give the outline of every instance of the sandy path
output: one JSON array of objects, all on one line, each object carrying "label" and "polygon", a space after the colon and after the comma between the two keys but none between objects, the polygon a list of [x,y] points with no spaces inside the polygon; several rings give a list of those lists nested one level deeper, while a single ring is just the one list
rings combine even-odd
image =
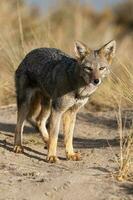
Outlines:
[{"label": "sandy path", "polygon": [[[46,155],[47,151],[43,147],[43,143],[38,133],[31,127],[27,124],[24,133],[24,142],[25,150],[24,154],[16,154],[12,152],[13,144],[14,129],[16,120],[16,107],[9,107],[7,108],[0,109],[0,200],[43,200],[52,199],[57,200],[128,200],[133,199],[133,183],[129,182],[119,183],[109,174],[114,171],[117,166],[112,153],[108,145],[108,141],[116,155],[119,151],[119,147],[117,127],[115,116],[112,112],[104,113],[101,112],[89,113],[82,112],[78,114],[75,130],[75,134],[74,143],[75,149],[80,151],[82,155],[82,160],[77,162],[70,161],[66,161],[65,158],[62,133],[60,134],[58,148],[58,154],[60,158],[60,162],[57,164],[50,164],[45,162]],[[128,129],[131,120],[129,116],[127,127]]]}]

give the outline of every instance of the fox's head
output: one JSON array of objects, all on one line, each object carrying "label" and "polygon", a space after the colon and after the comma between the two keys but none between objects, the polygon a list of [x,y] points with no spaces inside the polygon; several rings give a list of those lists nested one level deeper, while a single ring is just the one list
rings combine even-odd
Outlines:
[{"label": "fox's head", "polygon": [[109,69],[112,62],[113,57],[115,56],[116,47],[116,43],[114,40],[109,42],[100,48],[101,49],[93,50],[89,49],[86,45],[80,42],[79,41],[75,43],[75,50],[76,54],[80,67],[80,74],[86,83],[87,84],[99,85],[104,77],[108,74],[109,74],[110,70]]}]

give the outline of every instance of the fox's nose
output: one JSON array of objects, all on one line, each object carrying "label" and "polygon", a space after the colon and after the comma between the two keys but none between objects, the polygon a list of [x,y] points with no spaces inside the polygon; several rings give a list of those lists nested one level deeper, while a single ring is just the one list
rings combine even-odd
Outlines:
[{"label": "fox's nose", "polygon": [[97,84],[99,83],[99,79],[94,79],[94,84],[98,85]]}]

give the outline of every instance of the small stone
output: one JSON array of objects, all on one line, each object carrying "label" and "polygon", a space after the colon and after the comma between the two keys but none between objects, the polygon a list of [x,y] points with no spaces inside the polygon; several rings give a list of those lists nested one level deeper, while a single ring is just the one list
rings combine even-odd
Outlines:
[{"label": "small stone", "polygon": [[38,182],[45,182],[45,179],[44,178],[40,178],[42,179],[38,180]]},{"label": "small stone", "polygon": [[59,189],[56,187],[54,187],[53,190],[56,191]]},{"label": "small stone", "polygon": [[26,176],[29,174],[25,172],[21,175]]},{"label": "small stone", "polygon": [[22,179],[18,179],[18,182],[22,182]]},{"label": "small stone", "polygon": [[28,174],[31,176],[35,176],[35,172],[32,172]]},{"label": "small stone", "polygon": [[49,192],[43,193],[47,196],[50,196],[52,194]]},{"label": "small stone", "polygon": [[71,181],[67,181],[67,184],[70,185],[71,183]]},{"label": "small stone", "polygon": [[70,184],[66,182],[67,183],[63,183],[65,184],[61,187],[64,189],[67,189],[70,185]]}]

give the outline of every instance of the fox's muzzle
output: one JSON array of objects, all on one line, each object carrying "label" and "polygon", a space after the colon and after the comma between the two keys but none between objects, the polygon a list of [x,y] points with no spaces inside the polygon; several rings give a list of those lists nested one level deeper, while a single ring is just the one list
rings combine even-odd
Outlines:
[{"label": "fox's muzzle", "polygon": [[94,79],[94,84],[98,85],[97,84],[101,81],[98,79]]}]

